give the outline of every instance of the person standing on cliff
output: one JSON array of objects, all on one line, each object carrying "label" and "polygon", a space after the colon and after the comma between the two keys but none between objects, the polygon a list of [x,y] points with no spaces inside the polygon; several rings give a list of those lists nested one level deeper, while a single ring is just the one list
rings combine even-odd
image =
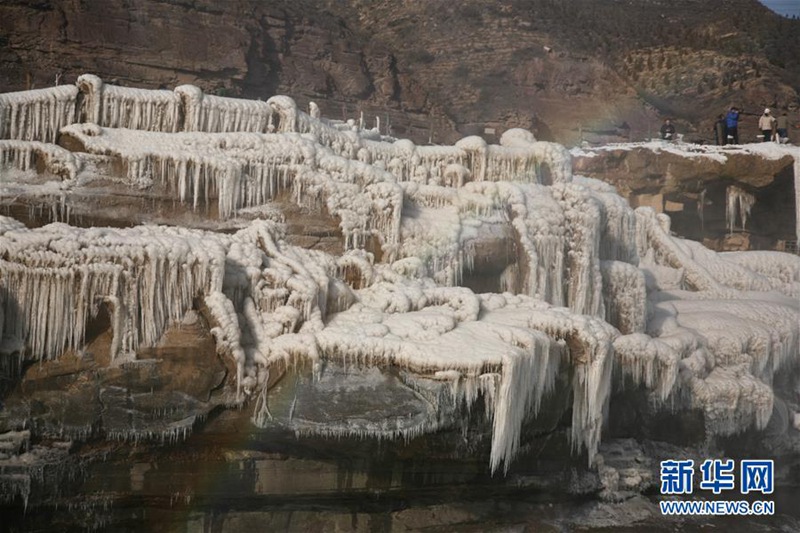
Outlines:
[{"label": "person standing on cliff", "polygon": [[728,142],[732,141],[732,144],[739,144],[738,130],[739,112],[738,108],[732,106],[727,114],[725,118],[726,126],[726,138]]},{"label": "person standing on cliff", "polygon": [[778,138],[777,141],[783,143],[788,142],[788,132],[789,122],[786,110],[784,110],[780,116],[776,120],[776,129]]},{"label": "person standing on cliff", "polygon": [[727,131],[726,122],[724,117],[721,113],[718,117],[714,127],[715,143],[720,146],[725,145],[727,141]]},{"label": "person standing on cliff", "polygon": [[670,119],[666,119],[660,130],[661,137],[663,140],[667,140],[672,141],[675,137],[675,128],[672,124]]},{"label": "person standing on cliff", "polygon": [[766,108],[764,111],[763,115],[760,117],[758,125],[760,130],[762,131],[763,138],[763,142],[768,142],[772,140],[773,135],[773,131],[775,128],[776,122],[775,118],[771,116],[770,109]]}]

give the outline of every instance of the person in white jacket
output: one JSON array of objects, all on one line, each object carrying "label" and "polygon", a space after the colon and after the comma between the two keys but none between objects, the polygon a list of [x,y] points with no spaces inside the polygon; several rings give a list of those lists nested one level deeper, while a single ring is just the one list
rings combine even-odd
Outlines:
[{"label": "person in white jacket", "polygon": [[771,141],[773,137],[773,132],[775,128],[776,120],[770,113],[770,109],[766,108],[764,111],[763,115],[760,117],[758,125],[763,135],[763,141],[766,142]]}]

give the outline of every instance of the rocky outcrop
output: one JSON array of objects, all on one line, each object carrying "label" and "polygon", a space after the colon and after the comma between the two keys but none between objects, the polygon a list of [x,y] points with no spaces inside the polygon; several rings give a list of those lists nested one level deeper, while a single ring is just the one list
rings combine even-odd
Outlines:
[{"label": "rocky outcrop", "polygon": [[[248,509],[251,502],[285,505],[363,500],[379,495],[418,497],[443,484],[499,496],[545,494],[559,502],[577,495],[594,497],[585,515],[566,524],[619,526],[648,520],[656,511],[642,494],[652,489],[659,450],[643,441],[655,437],[687,446],[712,445],[735,433],[772,429],[790,450],[800,434],[787,421],[795,416],[790,364],[797,356],[800,259],[784,253],[718,254],[670,234],[670,219],[649,209],[632,210],[608,183],[573,175],[569,151],[518,129],[505,132],[496,146],[471,136],[451,146],[420,146],[347,123],[305,114],[285,95],[258,102],[204,95],[195,87],[155,91],[115,87],[87,74],[76,87],[7,95],[0,100],[10,139],[0,141],[3,210],[35,226],[52,219],[70,221],[30,230],[14,218],[0,217],[0,306],[1,312],[0,507],[10,519],[22,521],[26,505],[48,510],[71,527],[140,523],[125,509],[198,505]],[[463,514],[435,502],[428,508],[402,508],[381,524],[414,529],[427,523],[449,528],[487,520],[483,510]],[[233,510],[222,517],[205,514],[190,519],[192,527],[242,529],[249,519]],[[749,217],[754,196],[738,187],[727,190],[735,221]],[[277,514],[285,527],[313,528],[315,520]],[[58,129],[57,145],[47,141],[55,126],[89,116],[98,123],[75,123]],[[100,216],[133,228],[98,228]],[[785,369],[784,386],[773,393],[774,376]],[[599,442],[611,424],[619,442]],[[700,421],[672,435],[663,428]],[[353,517],[351,527],[378,523]]]},{"label": "rocky outcrop", "polygon": [[[511,2],[488,9],[482,1],[468,0],[458,9],[446,2],[337,2],[322,0],[264,2],[241,0],[235,2],[138,0],[79,3],[13,1],[0,4],[0,91],[28,89],[72,81],[87,70],[119,84],[154,88],[192,83],[211,93],[265,99],[276,93],[294,94],[303,108],[314,99],[327,117],[346,118],[364,112],[370,122],[380,116],[384,130],[416,141],[451,142],[464,135],[480,134],[493,141],[508,127],[532,128],[541,139],[565,142],[640,139],[651,136],[660,127],[660,114],[677,117],[680,130],[698,139],[710,139],[713,119],[733,102],[751,111],[768,105],[798,109],[796,43],[790,37],[798,22],[780,21],[754,0],[733,0],[721,7],[692,2],[683,9],[663,0],[631,6],[580,0],[572,11],[550,1]],[[743,121],[741,138],[755,138],[755,120]]]},{"label": "rocky outcrop", "polygon": [[[682,143],[651,142],[610,145],[596,148],[572,149],[574,172],[610,183],[635,206],[646,206],[670,215],[673,230],[684,236],[702,241],[717,250],[785,249],[786,244],[795,241],[796,216],[794,166],[798,151],[792,147],[780,147],[770,143],[723,147],[705,146]],[[753,196],[755,202],[752,207],[750,221],[733,232],[728,219],[728,195],[737,188]]]},{"label": "rocky outcrop", "polygon": [[620,144],[596,149],[574,150],[573,168],[576,173],[595,178],[614,185],[621,194],[629,196],[652,192],[656,189],[665,196],[686,192],[697,193],[718,181],[740,184],[756,189],[767,187],[787,173],[791,173],[794,159],[788,150],[783,154],[766,157],[755,149],[741,148],[720,149],[686,144],[674,145],[659,143],[642,144]]},{"label": "rocky outcrop", "polygon": [[246,0],[233,3],[135,1],[115,1],[66,6],[56,2],[14,3],[0,5],[0,34],[6,45],[0,53],[0,91],[50,86],[59,82],[72,82],[85,71],[95,72],[114,83],[154,88],[192,83],[213,94],[265,99],[279,92],[295,93],[303,105],[314,98],[329,116],[357,117],[359,109],[400,126],[410,134],[419,137],[429,128],[425,115],[431,108],[425,94],[412,78],[397,71],[397,60],[388,49],[370,45],[352,34],[339,16],[329,12],[317,2],[255,2]]}]

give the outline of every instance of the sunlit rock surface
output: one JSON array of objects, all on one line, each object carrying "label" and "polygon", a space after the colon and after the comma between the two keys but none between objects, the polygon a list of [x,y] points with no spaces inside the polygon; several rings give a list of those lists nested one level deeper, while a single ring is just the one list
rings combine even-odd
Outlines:
[{"label": "sunlit rock surface", "polygon": [[614,185],[633,206],[647,206],[671,216],[673,228],[679,235],[703,242],[707,246],[719,251],[738,251],[752,249],[775,249],[796,252],[799,230],[796,192],[800,149],[792,144],[760,143],[723,146],[701,145],[679,142],[654,141],[645,143],[622,143],[591,147],[575,148],[571,151],[575,173],[595,178]]}]

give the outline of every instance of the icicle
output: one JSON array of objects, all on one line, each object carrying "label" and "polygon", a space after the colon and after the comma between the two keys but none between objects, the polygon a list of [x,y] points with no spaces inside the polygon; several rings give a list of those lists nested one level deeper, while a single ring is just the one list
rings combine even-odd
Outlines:
[{"label": "icicle", "polygon": [[705,207],[707,190],[704,188],[700,193],[698,199],[697,209],[698,215],[700,219],[701,225],[701,234],[705,234],[704,226],[705,222],[704,213]]},{"label": "icicle", "polygon": [[202,91],[197,87],[193,85],[181,85],[174,89],[175,94],[180,98],[184,117],[182,131],[190,132],[197,131],[201,131],[203,95]]},{"label": "icicle", "polygon": [[59,130],[64,126],[76,122],[77,116],[76,106],[78,90],[74,85],[64,85],[51,88],[0,94],[0,139],[12,139],[50,143],[55,143]]},{"label": "icicle", "polygon": [[[222,279],[222,274],[208,271],[223,268],[225,252],[209,243],[189,245],[183,240],[190,235],[165,229],[156,242],[152,241],[152,230],[145,227],[126,230],[80,230],[62,225],[52,225],[38,229],[7,232],[0,241],[0,249],[6,260],[0,261],[0,284],[15,303],[17,310],[13,315],[6,314],[5,332],[23,341],[26,355],[38,358],[55,358],[66,348],[76,350],[82,346],[86,321],[98,313],[98,302],[106,302],[111,309],[114,333],[112,355],[132,353],[139,345],[152,346],[170,322],[179,320],[199,293],[208,289],[213,279]],[[204,266],[193,273],[182,268],[182,264],[192,265],[199,260]]]},{"label": "icicle", "polygon": [[179,96],[172,91],[162,90],[147,90],[122,87],[111,85],[104,85],[101,92],[102,98],[100,120],[96,124],[107,127],[125,128],[150,131],[175,132],[181,129],[179,121],[181,100]]},{"label": "icicle", "polygon": [[222,97],[211,95],[203,95],[198,104],[196,97],[191,98],[192,104],[199,107],[192,110],[196,131],[215,132],[221,133],[228,132],[267,132],[272,110],[267,102]]},{"label": "icicle", "polygon": [[530,344],[513,356],[505,356],[502,367],[502,373],[498,389],[490,394],[493,417],[493,431],[490,464],[492,472],[497,471],[503,462],[506,473],[518,450],[523,422],[531,411],[537,415],[542,396],[552,388],[559,364],[550,361],[551,355],[558,354],[551,345],[551,340],[544,335],[533,335],[527,340]]},{"label": "icicle", "polygon": [[799,254],[800,252],[800,148],[795,152],[794,159],[794,163],[793,167],[794,177],[795,205],[796,229],[796,247]]},{"label": "icicle", "polygon": [[[256,397],[255,423],[270,424],[267,386],[270,369],[309,361],[316,379],[322,362],[395,368],[423,380],[434,380],[449,400],[432,400],[426,417],[382,423],[308,427],[295,417],[299,433],[407,438],[451,424],[455,408],[468,410],[481,396],[492,425],[491,469],[507,468],[520,448],[524,419],[535,415],[561,370],[572,379],[571,444],[596,456],[614,363],[626,379],[646,388],[660,404],[672,397],[703,410],[710,432],[728,433],[766,424],[773,403],[769,385],[780,367],[798,356],[800,329],[796,300],[800,295],[800,259],[786,254],[718,254],[670,234],[670,218],[641,208],[633,212],[609,185],[572,175],[569,154],[559,145],[537,142],[529,131],[509,130],[495,147],[474,136],[451,146],[419,146],[358,129],[355,122],[323,120],[313,106],[304,114],[288,96],[255,102],[205,95],[195,86],[179,86],[173,93],[104,86],[97,77],[79,79],[87,120],[159,131],[102,128],[96,124],[74,124],[61,129],[88,152],[120,158],[132,187],[159,186],[195,209],[214,202],[221,217],[274,213],[263,204],[283,192],[300,206],[337,217],[346,254],[339,258],[287,245],[277,224],[257,219],[233,236],[175,228],[77,229],[59,223],[32,231],[0,217],[0,338],[28,359],[59,357],[65,350],[82,348],[87,321],[105,309],[113,322],[112,357],[129,357],[139,347],[151,345],[198,300],[205,304],[219,352],[234,361],[239,404]],[[0,167],[27,172],[42,166],[70,179],[77,176],[81,158],[48,144],[0,140]],[[477,295],[461,286],[463,270],[473,268],[483,237],[493,244],[511,242],[516,251],[498,263],[497,281],[506,293]],[[41,101],[0,118],[0,125],[42,131],[53,124]],[[734,188],[729,193],[729,226],[745,225],[753,197]],[[169,441],[188,434],[192,423],[152,435]],[[110,432],[122,439],[148,436],[122,429]],[[360,248],[378,243],[374,256]]]},{"label": "icicle", "polygon": [[755,202],[755,197],[749,193],[736,186],[732,185],[726,189],[726,222],[731,235],[734,231],[737,217],[741,220],[741,225],[742,231],[746,229],[747,218],[750,214],[752,206]]},{"label": "icicle", "polygon": [[36,142],[9,140],[0,140],[0,169],[14,168],[23,172],[36,169],[37,163],[41,163],[45,171],[59,176],[65,180],[75,180],[79,167],[78,161],[74,154],[56,145]]}]

